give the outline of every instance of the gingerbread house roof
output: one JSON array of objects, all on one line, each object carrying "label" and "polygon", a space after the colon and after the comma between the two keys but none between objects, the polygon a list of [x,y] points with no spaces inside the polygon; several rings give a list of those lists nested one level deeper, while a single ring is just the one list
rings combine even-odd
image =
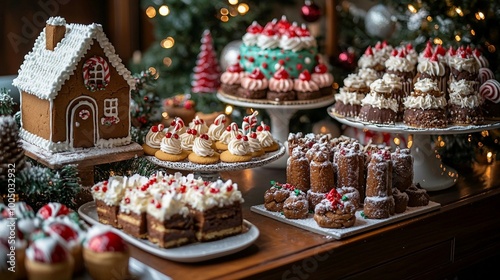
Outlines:
[{"label": "gingerbread house roof", "polygon": [[25,59],[18,72],[18,77],[13,80],[13,85],[22,91],[35,95],[41,99],[50,100],[54,99],[57,95],[62,86],[74,73],[79,62],[96,40],[99,43],[110,63],[116,70],[127,82],[132,89],[135,85],[135,81],[130,72],[124,65],[104,32],[101,25],[94,23],[89,25],[77,24],[66,24],[63,18],[55,17],[57,18],[50,18],[47,23],[52,23],[58,20],[65,25],[66,31],[62,39],[53,50],[46,49],[46,27],[40,34],[36,40],[33,49],[25,57]]}]

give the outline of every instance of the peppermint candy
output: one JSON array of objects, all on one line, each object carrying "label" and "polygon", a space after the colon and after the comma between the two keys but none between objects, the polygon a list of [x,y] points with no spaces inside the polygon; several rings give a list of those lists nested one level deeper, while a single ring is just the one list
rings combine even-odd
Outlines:
[{"label": "peppermint candy", "polygon": [[482,97],[495,103],[499,103],[500,101],[500,84],[497,80],[493,79],[490,79],[486,81],[480,86],[479,92]]},{"label": "peppermint candy", "polygon": [[479,69],[479,74],[478,72],[479,79],[481,84],[484,84],[487,80],[494,79],[494,74],[489,68],[483,67]]}]

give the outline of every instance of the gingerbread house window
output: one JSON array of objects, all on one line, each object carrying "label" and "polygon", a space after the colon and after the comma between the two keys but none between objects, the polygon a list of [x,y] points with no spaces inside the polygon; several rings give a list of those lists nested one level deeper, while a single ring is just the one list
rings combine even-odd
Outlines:
[{"label": "gingerbread house window", "polygon": [[83,67],[83,76],[85,85],[90,91],[103,90],[108,84],[110,80],[110,76],[109,67],[107,61],[103,57],[97,56],[93,56],[86,61]]},{"label": "gingerbread house window", "polygon": [[111,99],[105,99],[104,104],[104,116],[107,117],[117,117],[118,115],[118,100],[117,98],[113,98]]}]

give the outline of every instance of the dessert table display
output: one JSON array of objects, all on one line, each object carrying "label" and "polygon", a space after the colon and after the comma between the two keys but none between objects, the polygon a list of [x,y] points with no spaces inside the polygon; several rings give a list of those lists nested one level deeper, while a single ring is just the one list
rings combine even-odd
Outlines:
[{"label": "dessert table display", "polygon": [[219,173],[223,171],[233,171],[264,166],[271,164],[284,156],[285,152],[285,146],[281,143],[279,143],[280,147],[278,151],[266,153],[262,156],[253,159],[247,162],[230,163],[220,162],[212,164],[198,164],[190,162],[186,160],[181,162],[165,161],[161,160],[154,156],[146,156],[146,159],[155,164],[161,167],[176,170],[190,171],[196,175],[194,176],[201,176],[204,180],[212,181],[219,178]]},{"label": "dessert table display", "polygon": [[[333,95],[330,95],[315,99],[309,100],[283,101],[276,101],[261,99],[248,99],[239,97],[222,92],[218,92],[217,95],[218,99],[226,103],[238,106],[249,108],[265,109],[270,117],[272,130],[271,132],[274,138],[283,143],[286,143],[289,132],[289,124],[290,120],[295,113],[300,110],[321,108],[329,105],[334,102]],[[275,167],[282,168],[286,167],[287,156],[286,156],[268,165],[270,167]]]},{"label": "dessert table display", "polygon": [[490,121],[480,125],[451,125],[444,128],[439,128],[427,129],[410,127],[401,123],[397,123],[393,125],[387,124],[373,124],[360,121],[354,118],[344,117],[339,116],[333,111],[333,107],[329,107],[328,112],[331,117],[344,124],[355,128],[404,135],[406,139],[411,139],[411,153],[414,158],[414,182],[419,183],[425,189],[429,191],[439,191],[451,187],[456,183],[458,176],[458,172],[451,167],[447,166],[442,163],[440,158],[436,153],[431,140],[431,135],[460,134],[471,133],[486,130],[500,128],[500,122]]}]

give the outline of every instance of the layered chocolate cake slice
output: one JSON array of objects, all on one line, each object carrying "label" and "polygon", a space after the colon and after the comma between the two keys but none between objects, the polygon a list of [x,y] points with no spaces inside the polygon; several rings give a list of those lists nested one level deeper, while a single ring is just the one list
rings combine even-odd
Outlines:
[{"label": "layered chocolate cake slice", "polygon": [[127,189],[123,198],[120,203],[120,207],[118,217],[118,223],[124,232],[137,238],[147,238],[146,217],[146,211],[150,195],[148,191],[149,184],[145,184],[136,188]]},{"label": "layered chocolate cake slice", "polygon": [[241,193],[238,189],[236,184],[229,180],[225,182],[219,180],[209,184],[204,188],[190,188],[185,196],[194,217],[196,234],[197,241],[210,241],[241,233],[243,228],[242,207],[243,199]]},{"label": "layered chocolate cake slice", "polygon": [[96,184],[91,188],[91,192],[96,204],[96,206],[99,222],[104,224],[108,224],[114,227],[120,228],[118,221],[119,206],[125,192],[127,185],[127,177],[118,176],[114,176],[105,181],[100,182]]},{"label": "layered chocolate cake slice", "polygon": [[196,241],[194,228],[193,217],[185,203],[182,192],[186,188],[181,188],[179,193],[174,190],[166,191],[165,193],[155,195],[153,199],[151,199],[147,207],[147,224],[148,240],[163,248],[167,248],[176,247]]}]

